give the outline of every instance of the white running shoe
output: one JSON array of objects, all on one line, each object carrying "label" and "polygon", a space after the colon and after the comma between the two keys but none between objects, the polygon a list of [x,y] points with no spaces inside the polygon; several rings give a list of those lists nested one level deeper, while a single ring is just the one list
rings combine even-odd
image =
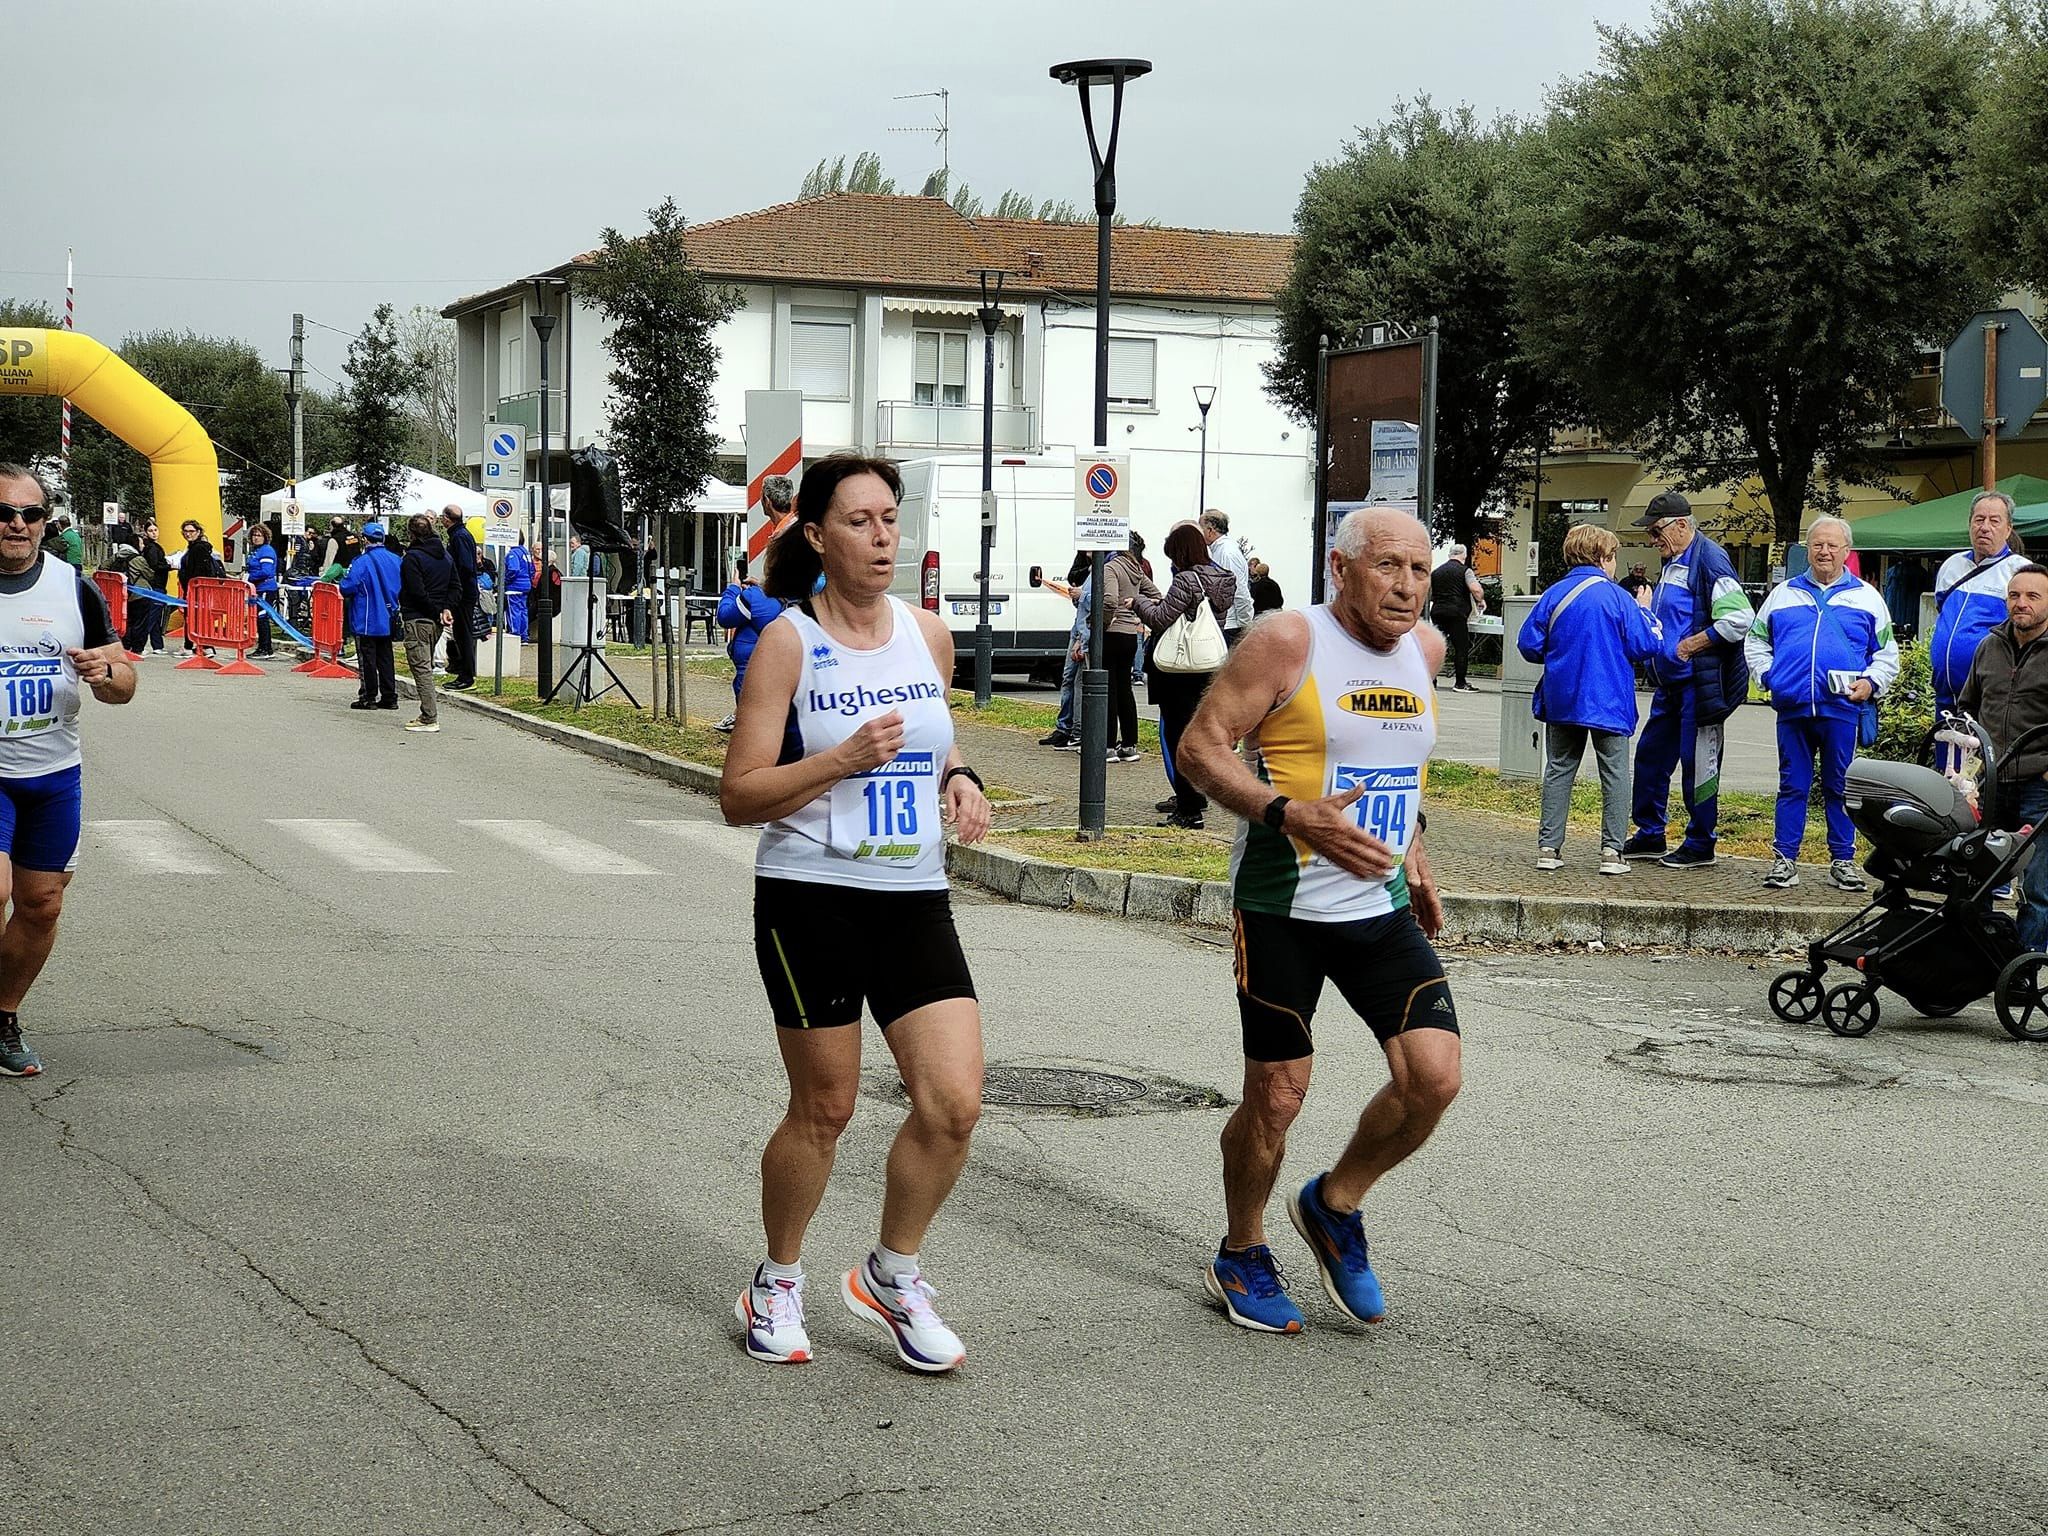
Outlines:
[{"label": "white running shoe", "polygon": [[871,1253],[859,1267],[844,1274],[841,1286],[843,1300],[855,1314],[877,1322],[891,1331],[900,1360],[914,1370],[937,1373],[952,1370],[964,1361],[965,1349],[959,1338],[938,1317],[930,1305],[935,1289],[915,1271],[901,1276],[892,1284],[882,1280]]},{"label": "white running shoe", "polygon": [[735,1303],[735,1315],[745,1328],[745,1351],[753,1358],[772,1363],[800,1363],[810,1361],[810,1342],[803,1324],[803,1279],[768,1278],[763,1268],[757,1267],[756,1275]]},{"label": "white running shoe", "polygon": [[1617,847],[1608,847],[1603,849],[1599,872],[1602,876],[1621,876],[1629,873],[1629,864]]},{"label": "white running shoe", "polygon": [[1540,871],[1554,871],[1564,868],[1560,849],[1543,847],[1538,850],[1535,868]]}]

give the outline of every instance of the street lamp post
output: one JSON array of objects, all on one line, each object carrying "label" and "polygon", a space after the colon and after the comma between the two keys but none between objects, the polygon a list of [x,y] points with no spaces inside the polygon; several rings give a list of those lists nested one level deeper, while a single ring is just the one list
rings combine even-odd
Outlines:
[{"label": "street lamp post", "polygon": [[[1116,202],[1114,171],[1125,83],[1151,72],[1150,61],[1134,59],[1075,60],[1053,66],[1049,73],[1056,82],[1077,85],[1094,171],[1094,198],[1098,221],[1097,262],[1094,446],[1108,450],[1109,301],[1111,262],[1111,231]],[[1086,841],[1102,837],[1106,827],[1106,758],[1108,738],[1108,678],[1102,664],[1104,551],[1093,551],[1087,664],[1081,676],[1079,836]],[[1110,122],[1106,148],[1098,141],[1090,92],[1095,85],[1108,85],[1111,93]]]},{"label": "street lamp post", "polygon": [[983,411],[981,549],[977,619],[975,634],[975,707],[986,708],[992,696],[993,634],[989,616],[990,571],[995,527],[995,503],[993,480],[994,337],[1001,318],[1000,308],[1004,271],[993,269],[979,269],[982,303],[978,315],[984,334],[984,372]]},{"label": "street lamp post", "polygon": [[1206,485],[1206,433],[1207,421],[1217,390],[1215,385],[1194,385],[1192,390],[1200,415],[1200,444],[1197,517],[1207,510]]},{"label": "street lamp post", "polygon": [[[530,321],[539,341],[540,381],[540,527],[542,558],[531,605],[534,626],[537,631],[536,695],[545,700],[552,692],[552,609],[549,579],[551,502],[550,479],[550,338],[558,320],[553,315],[536,312]],[[536,304],[543,302],[541,285],[536,284]]]}]

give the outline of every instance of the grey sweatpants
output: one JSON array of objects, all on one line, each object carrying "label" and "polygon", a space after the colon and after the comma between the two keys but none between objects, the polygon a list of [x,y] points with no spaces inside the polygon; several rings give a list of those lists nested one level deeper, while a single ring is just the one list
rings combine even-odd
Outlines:
[{"label": "grey sweatpants", "polygon": [[1602,797],[1602,843],[1605,848],[1620,849],[1629,836],[1631,793],[1629,752],[1630,736],[1626,733],[1600,731],[1580,726],[1545,723],[1546,754],[1538,848],[1563,849],[1572,790],[1589,736],[1592,741],[1599,769]]}]

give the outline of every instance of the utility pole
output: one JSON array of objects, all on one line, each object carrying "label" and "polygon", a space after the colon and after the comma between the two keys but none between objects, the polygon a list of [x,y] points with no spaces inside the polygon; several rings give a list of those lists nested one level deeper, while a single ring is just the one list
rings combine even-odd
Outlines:
[{"label": "utility pole", "polygon": [[303,314],[295,313],[293,317],[291,360],[287,388],[287,398],[291,421],[291,471],[292,491],[295,498],[298,485],[304,475],[304,422],[303,401],[304,345],[305,327]]}]

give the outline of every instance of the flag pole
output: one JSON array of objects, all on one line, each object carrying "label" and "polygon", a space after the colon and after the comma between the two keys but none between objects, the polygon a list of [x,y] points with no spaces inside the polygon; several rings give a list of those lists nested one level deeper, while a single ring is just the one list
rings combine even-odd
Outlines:
[{"label": "flag pole", "polygon": [[[71,402],[67,396],[61,405],[60,456],[67,501],[71,494],[70,467],[72,439]],[[67,247],[66,291],[63,322],[65,331],[74,330],[74,295],[73,250]]]}]

